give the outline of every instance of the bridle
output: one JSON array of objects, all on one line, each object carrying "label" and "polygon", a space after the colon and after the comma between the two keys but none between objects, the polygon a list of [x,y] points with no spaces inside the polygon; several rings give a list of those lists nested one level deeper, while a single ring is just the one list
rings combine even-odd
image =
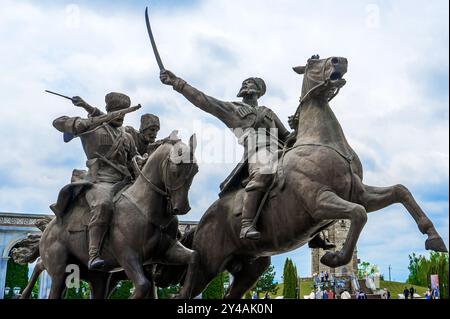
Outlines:
[{"label": "bridle", "polygon": [[181,184],[175,186],[169,185],[167,176],[168,174],[168,168],[170,160],[170,153],[163,162],[161,166],[162,174],[162,182],[164,186],[164,189],[160,188],[147,177],[142,171],[137,164],[135,158],[133,158],[133,163],[137,171],[155,192],[166,198],[167,202],[167,211],[172,212],[171,193],[172,193],[180,189],[185,186],[188,182],[190,176],[191,176],[194,165],[191,165],[189,172],[185,176]]},{"label": "bridle", "polygon": [[[332,57],[330,57],[325,60],[323,70],[322,77],[322,81],[318,84],[309,90],[300,100],[300,105],[305,102],[307,98],[311,95],[312,92],[319,88],[323,86],[326,86],[329,82],[329,80],[326,80],[325,77],[326,68],[325,66],[327,65],[328,61],[332,59]],[[311,78],[308,73],[308,69],[309,63],[306,66],[305,72],[305,76],[306,76],[308,80],[316,81],[317,80]],[[330,98],[328,98],[328,102],[329,102],[336,97],[340,90],[340,88],[337,88],[336,90]]]}]

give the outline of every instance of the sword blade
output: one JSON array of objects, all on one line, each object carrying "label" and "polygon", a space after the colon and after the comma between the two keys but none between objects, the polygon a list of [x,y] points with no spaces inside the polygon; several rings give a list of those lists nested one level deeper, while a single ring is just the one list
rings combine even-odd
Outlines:
[{"label": "sword blade", "polygon": [[154,38],[151,27],[148,14],[148,7],[146,7],[145,14],[146,23],[147,29],[152,46],[155,57],[160,70],[162,71],[165,70],[165,69],[158,51]]}]

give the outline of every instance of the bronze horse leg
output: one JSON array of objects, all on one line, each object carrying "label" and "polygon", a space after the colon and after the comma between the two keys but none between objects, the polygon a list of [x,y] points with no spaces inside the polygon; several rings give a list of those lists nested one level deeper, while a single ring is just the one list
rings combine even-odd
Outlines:
[{"label": "bronze horse leg", "polygon": [[29,299],[30,297],[35,284],[37,281],[40,275],[45,269],[45,268],[41,260],[39,260],[36,264],[34,268],[33,272],[28,284],[27,285],[20,297],[20,299]]},{"label": "bronze horse leg", "polygon": [[[164,255],[163,260],[171,264],[180,265],[188,265],[188,269],[185,277],[185,281],[183,287],[192,287],[195,280],[195,274],[197,273],[198,263],[198,254],[196,251],[189,249],[184,246],[177,240],[167,251]],[[182,292],[180,293],[180,297],[188,296],[191,297],[192,293],[191,289],[182,289]]]},{"label": "bronze horse leg", "polygon": [[316,204],[316,209],[313,213],[313,218],[318,221],[342,219],[348,219],[352,222],[344,245],[341,251],[333,252],[328,252],[321,258],[320,262],[327,266],[335,268],[346,264],[350,261],[358,239],[361,232],[367,220],[367,214],[365,208],[361,205],[344,200],[330,190],[326,190],[317,195]]},{"label": "bronze horse leg", "polygon": [[92,298],[93,299],[106,299],[107,297],[109,285],[108,284],[111,276],[112,275],[108,273],[96,272],[92,272],[89,276],[89,282],[91,290]]},{"label": "bronze horse leg", "polygon": [[227,299],[241,299],[244,294],[250,289],[252,288],[262,274],[267,270],[270,265],[271,259],[270,257],[261,257],[256,259],[250,260],[242,261],[242,268],[237,272],[233,274],[233,281],[227,293],[224,298]]},{"label": "bronze horse leg", "polygon": [[125,272],[127,276],[132,282],[134,286],[135,290],[130,299],[143,299],[147,297],[151,291],[152,285],[145,275],[144,269],[141,261],[138,254],[133,250],[129,248],[123,248],[120,252],[116,257]]},{"label": "bronze horse leg", "polygon": [[425,243],[425,249],[442,252],[448,252],[444,242],[436,230],[433,224],[417,203],[408,189],[402,185],[397,185],[389,187],[376,187],[363,185],[364,192],[360,195],[359,202],[366,208],[367,212],[371,212],[376,211],[396,203],[401,203],[408,211],[415,221],[422,234],[426,234],[428,237]]},{"label": "bronze horse leg", "polygon": [[50,290],[49,299],[61,299],[65,290],[66,286],[65,280],[67,276],[66,270],[67,262],[67,251],[65,246],[59,242],[54,242],[47,250],[46,259],[48,259],[46,268],[50,276],[52,281]]}]

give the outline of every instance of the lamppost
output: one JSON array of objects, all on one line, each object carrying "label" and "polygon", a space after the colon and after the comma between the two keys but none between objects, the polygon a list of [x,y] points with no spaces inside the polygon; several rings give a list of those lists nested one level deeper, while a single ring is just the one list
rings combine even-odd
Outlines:
[{"label": "lamppost", "polygon": [[226,293],[228,292],[228,289],[230,285],[228,281],[225,281],[223,284],[225,294]]},{"label": "lamppost", "polygon": [[16,299],[19,295],[21,291],[21,288],[19,287],[14,287],[13,289],[14,299]]},{"label": "lamppost", "polygon": [[9,287],[5,287],[4,292],[4,296],[5,300],[7,296],[8,298],[9,292],[10,294],[11,288]]}]

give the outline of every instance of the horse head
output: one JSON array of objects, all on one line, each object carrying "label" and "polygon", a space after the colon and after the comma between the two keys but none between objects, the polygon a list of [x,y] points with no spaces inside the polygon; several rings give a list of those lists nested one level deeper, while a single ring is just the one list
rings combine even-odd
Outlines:
[{"label": "horse head", "polygon": [[165,163],[163,166],[163,174],[162,178],[172,209],[172,213],[176,215],[184,215],[189,212],[191,208],[189,204],[188,193],[194,177],[199,171],[194,154],[197,146],[196,136],[195,134],[190,137],[189,145],[185,144],[180,140],[173,144]]},{"label": "horse head", "polygon": [[348,62],[346,58],[340,57],[331,57],[324,59],[320,59],[318,55],[315,55],[310,58],[305,66],[299,66],[292,68],[296,73],[305,75],[304,77],[300,102],[302,103],[308,99],[313,98],[319,98],[324,97],[329,101],[337,95],[339,91],[347,82],[342,78],[347,71]]}]

